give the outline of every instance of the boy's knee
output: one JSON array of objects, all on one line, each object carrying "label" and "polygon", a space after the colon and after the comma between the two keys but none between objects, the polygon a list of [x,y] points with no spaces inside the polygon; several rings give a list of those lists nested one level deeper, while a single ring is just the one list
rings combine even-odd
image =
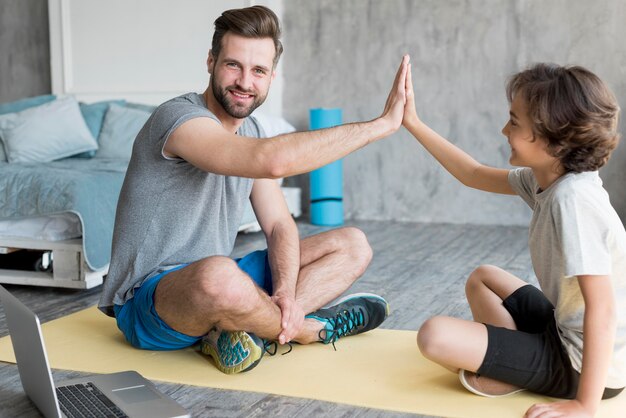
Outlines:
[{"label": "boy's knee", "polygon": [[417,337],[417,343],[420,351],[424,357],[431,359],[436,358],[438,353],[446,350],[446,342],[449,337],[446,333],[445,326],[445,318],[441,317],[434,317],[425,321],[419,330]]},{"label": "boy's knee", "polygon": [[467,280],[465,288],[466,294],[470,294],[471,293],[479,288],[484,286],[485,279],[494,274],[495,274],[497,267],[490,265],[481,265],[474,270],[469,276]]}]

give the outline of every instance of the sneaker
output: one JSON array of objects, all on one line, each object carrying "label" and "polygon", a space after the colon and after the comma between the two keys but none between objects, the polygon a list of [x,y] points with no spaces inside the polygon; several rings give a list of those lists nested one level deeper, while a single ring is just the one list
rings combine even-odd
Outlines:
[{"label": "sneaker", "polygon": [[366,293],[357,293],[338,299],[333,305],[322,308],[306,316],[306,318],[311,318],[322,322],[324,326],[319,334],[320,341],[326,344],[331,343],[336,350],[334,343],[340,338],[351,335],[354,335],[366,332],[379,326],[387,317],[389,313],[389,305],[383,297],[377,295]]},{"label": "sneaker", "polygon": [[214,360],[217,368],[225,374],[234,374],[251,370],[260,362],[264,352],[264,342],[254,334],[241,331],[232,332],[216,330],[211,330],[202,340],[201,349],[204,354],[211,356]]},{"label": "sneaker", "polygon": [[466,370],[461,369],[459,372],[459,379],[464,387],[471,392],[478,395],[492,398],[510,395],[526,390],[524,388],[483,376],[477,374]]}]

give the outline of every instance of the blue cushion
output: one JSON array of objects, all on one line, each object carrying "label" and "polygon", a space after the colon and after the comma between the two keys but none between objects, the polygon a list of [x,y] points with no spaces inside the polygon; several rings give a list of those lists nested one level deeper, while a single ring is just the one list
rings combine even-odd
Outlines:
[{"label": "blue cushion", "polygon": [[111,104],[105,116],[99,138],[99,148],[94,158],[109,158],[129,160],[132,152],[132,148],[135,138],[150,116],[150,113],[142,110],[129,108]]},{"label": "blue cushion", "polygon": [[[93,137],[94,137],[97,141],[101,130],[105,115],[110,105],[114,104],[122,106],[125,104],[125,100],[108,100],[89,104],[85,103],[80,103],[80,109],[83,117]],[[77,158],[90,158],[95,155],[95,151],[90,151],[73,156]]]},{"label": "blue cushion", "polygon": [[[54,95],[42,95],[40,96],[30,97],[11,102],[4,103],[0,104],[0,115],[17,112],[33,107],[55,100],[56,96]],[[6,153],[0,137],[0,162],[7,161]]]},{"label": "blue cushion", "polygon": [[56,96],[54,95],[42,95],[40,96],[30,97],[11,102],[5,103],[0,104],[0,115],[10,113],[14,113],[49,102],[55,100]]},{"label": "blue cushion", "polygon": [[11,113],[0,116],[0,133],[8,159],[9,163],[22,162],[47,162],[71,156],[81,152],[94,150],[99,147],[89,131],[80,111],[77,101],[71,97],[66,97],[51,102],[15,113]]}]

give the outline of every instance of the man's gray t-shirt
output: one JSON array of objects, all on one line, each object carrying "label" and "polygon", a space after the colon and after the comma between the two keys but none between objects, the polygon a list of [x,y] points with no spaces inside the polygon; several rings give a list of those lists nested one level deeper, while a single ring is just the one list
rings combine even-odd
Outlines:
[{"label": "man's gray t-shirt", "polygon": [[[133,296],[134,289],[140,286],[146,278],[170,267],[215,255],[228,256],[232,251],[242,214],[251,192],[253,179],[221,175],[204,171],[180,158],[169,158],[164,156],[163,149],[171,133],[185,122],[194,118],[205,117],[220,121],[206,107],[203,97],[194,92],[166,101],[156,109],[139,133],[134,143],[132,155],[118,202],[113,238],[111,262],[108,275],[105,281],[99,308],[108,315],[113,316],[113,305],[122,305]],[[250,117],[245,119],[237,134],[250,137],[264,137],[263,131],[254,119]]]},{"label": "man's gray t-shirt", "polygon": [[607,193],[597,172],[569,173],[561,177],[545,190],[541,191],[530,168],[522,168],[509,171],[509,182],[514,190],[534,210],[529,231],[529,246],[534,270],[542,290],[555,307],[555,317],[560,338],[576,370],[581,372],[583,349],[583,325],[585,305],[577,277],[583,275],[610,275],[615,298],[615,305],[617,312],[617,327],[612,359],[606,385],[609,389],[626,387],[626,233],[623,225],[611,204]]}]

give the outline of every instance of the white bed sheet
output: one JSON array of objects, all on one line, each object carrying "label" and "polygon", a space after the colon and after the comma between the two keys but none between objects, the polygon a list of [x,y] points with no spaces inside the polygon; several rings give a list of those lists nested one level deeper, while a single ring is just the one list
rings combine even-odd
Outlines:
[{"label": "white bed sheet", "polygon": [[14,220],[0,220],[0,237],[14,237],[46,240],[55,241],[78,238],[82,236],[82,228],[80,220],[78,216],[70,211],[65,213]]}]

